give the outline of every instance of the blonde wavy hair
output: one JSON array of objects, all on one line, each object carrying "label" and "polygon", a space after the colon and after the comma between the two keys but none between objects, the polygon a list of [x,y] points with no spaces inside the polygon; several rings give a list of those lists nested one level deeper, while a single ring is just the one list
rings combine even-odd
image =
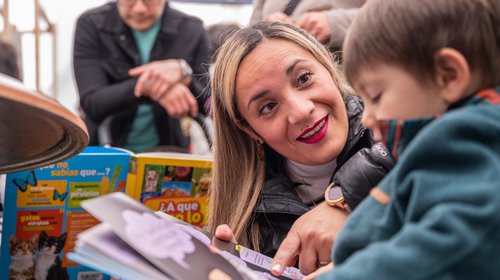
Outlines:
[{"label": "blonde wavy hair", "polygon": [[266,147],[265,161],[258,158],[258,144],[249,136],[235,125],[235,121],[242,121],[237,107],[235,87],[236,76],[239,67],[244,58],[249,54],[264,40],[284,40],[292,42],[308,51],[328,70],[343,96],[350,93],[350,88],[343,82],[330,53],[319,43],[315,39],[304,32],[290,25],[274,22],[262,22],[252,26],[239,30],[229,36],[227,40],[219,49],[215,56],[214,70],[211,85],[214,132],[214,151],[213,178],[209,193],[210,199],[207,229],[213,233],[219,224],[228,224],[240,244],[251,247],[259,252],[259,229],[253,215],[253,211],[259,199],[266,177],[266,164],[270,147]]}]

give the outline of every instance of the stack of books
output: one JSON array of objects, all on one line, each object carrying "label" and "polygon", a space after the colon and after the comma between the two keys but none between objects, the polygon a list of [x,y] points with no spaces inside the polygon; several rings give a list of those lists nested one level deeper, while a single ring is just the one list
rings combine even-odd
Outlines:
[{"label": "stack of books", "polygon": [[109,275],[123,279],[176,279],[197,280],[208,279],[212,280],[277,279],[302,279],[303,275],[295,268],[288,267],[282,276],[278,277],[272,276],[269,272],[272,259],[235,243],[218,241],[209,233],[197,227],[175,218],[162,212],[155,212],[137,201],[122,193],[114,193],[82,202],[82,206],[102,223],[80,234],[74,252],[68,254],[68,258],[74,261],[104,272]]}]

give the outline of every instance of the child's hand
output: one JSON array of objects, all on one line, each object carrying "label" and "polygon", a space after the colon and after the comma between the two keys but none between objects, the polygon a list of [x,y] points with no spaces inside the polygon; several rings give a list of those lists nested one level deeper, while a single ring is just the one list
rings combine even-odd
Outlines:
[{"label": "child's hand", "polygon": [[333,270],[334,266],[332,262],[331,261],[328,265],[324,266],[321,267],[312,273],[303,278],[302,280],[313,280],[315,279],[322,274],[326,273],[332,270]]},{"label": "child's hand", "polygon": [[212,240],[212,246],[220,250],[224,251],[228,250],[228,248],[232,247],[230,243],[230,242],[237,243],[233,233],[229,226],[225,224],[222,224],[216,227],[214,238]]},{"label": "child's hand", "polygon": [[232,241],[232,242],[236,243],[236,241],[234,235],[232,231],[227,224],[222,224],[218,226],[217,227],[215,231],[215,238],[221,241],[228,242]]}]

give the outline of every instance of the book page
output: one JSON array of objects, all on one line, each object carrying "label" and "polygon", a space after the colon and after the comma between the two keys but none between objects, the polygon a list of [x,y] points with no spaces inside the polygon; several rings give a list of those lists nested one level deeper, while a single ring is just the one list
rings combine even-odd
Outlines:
[{"label": "book page", "polygon": [[155,215],[150,209],[122,193],[115,193],[82,202],[83,207],[101,221],[108,224],[116,235],[160,270],[175,279],[185,279],[190,280],[209,279],[209,275],[215,270],[220,274],[226,275],[228,279],[250,279],[245,277],[224,258],[220,255],[212,251],[201,241],[191,235],[177,225]]}]

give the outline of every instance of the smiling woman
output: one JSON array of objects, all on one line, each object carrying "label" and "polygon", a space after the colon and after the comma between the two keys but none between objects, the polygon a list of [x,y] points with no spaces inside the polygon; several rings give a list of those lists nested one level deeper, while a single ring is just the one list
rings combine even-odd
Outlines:
[{"label": "smiling woman", "polygon": [[331,245],[346,216],[346,210],[332,207],[322,202],[325,190],[333,181],[341,188],[349,209],[353,209],[372,187],[392,166],[386,154],[370,147],[374,144],[370,132],[360,125],[362,106],[358,98],[350,94],[350,90],[341,79],[329,52],[313,38],[288,24],[263,22],[234,33],[221,47],[216,58],[212,86],[212,104],[215,130],[213,178],[210,194],[209,230],[214,231],[219,224],[228,224],[238,242],[273,257],[282,242],[286,242],[275,257],[278,265],[277,274],[287,264],[299,257],[299,266],[304,273],[310,272],[329,259]]},{"label": "smiling woman", "polygon": [[[241,63],[236,78],[236,93],[237,107],[242,119],[237,125],[255,140],[262,140],[272,149],[286,158],[302,164],[311,165],[318,165],[335,160],[345,145],[348,131],[348,125],[346,109],[344,103],[331,73],[308,51],[294,43],[280,39],[269,39],[259,44]],[[261,67],[267,64],[274,67]]]}]

